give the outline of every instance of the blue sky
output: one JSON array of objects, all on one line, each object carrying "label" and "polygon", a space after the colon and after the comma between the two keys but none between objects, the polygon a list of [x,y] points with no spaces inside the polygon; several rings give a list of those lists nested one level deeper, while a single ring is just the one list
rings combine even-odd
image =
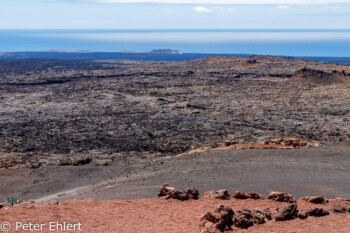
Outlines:
[{"label": "blue sky", "polygon": [[0,0],[0,29],[7,29],[272,29],[310,28],[315,29],[350,29],[350,0],[289,0],[220,0],[214,1],[202,0],[76,0]]}]

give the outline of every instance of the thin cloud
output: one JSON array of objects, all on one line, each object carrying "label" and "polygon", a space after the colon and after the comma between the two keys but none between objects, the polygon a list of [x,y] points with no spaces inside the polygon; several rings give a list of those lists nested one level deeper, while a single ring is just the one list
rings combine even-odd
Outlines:
[{"label": "thin cloud", "polygon": [[278,9],[289,9],[290,7],[289,6],[281,5],[276,7]]},{"label": "thin cloud", "polygon": [[197,12],[203,12],[208,13],[212,11],[208,9],[203,7],[196,7],[192,9]]},{"label": "thin cloud", "polygon": [[350,0],[331,0],[333,1],[327,0],[218,0],[214,1],[210,0],[79,0],[87,2],[108,3],[153,3],[176,4],[270,4],[281,5],[285,4],[289,5],[300,4],[306,5],[325,4],[350,4]]}]

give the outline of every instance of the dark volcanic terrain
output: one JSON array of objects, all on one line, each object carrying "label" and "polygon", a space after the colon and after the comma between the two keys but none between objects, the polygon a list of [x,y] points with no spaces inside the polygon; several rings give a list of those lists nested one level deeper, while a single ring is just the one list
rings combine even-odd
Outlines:
[{"label": "dark volcanic terrain", "polygon": [[[114,167],[126,169],[141,161],[153,163],[158,159],[179,154],[201,147],[215,147],[227,140],[236,140],[241,143],[254,143],[268,139],[294,137],[316,142],[326,147],[330,145],[339,144],[346,146],[350,144],[350,66],[331,64],[288,58],[265,56],[244,57],[215,57],[190,61],[166,62],[117,61],[113,60],[95,61],[28,60],[0,61],[0,170],[3,178],[10,175],[12,169],[47,169],[56,167],[86,166],[92,168],[91,172],[108,165],[99,181],[110,178],[108,170],[115,175]],[[83,171],[79,176],[88,176],[89,172],[80,167]],[[61,190],[69,186],[61,185],[56,190]],[[50,186],[50,190],[41,193],[49,193],[56,188]],[[348,149],[343,149],[343,153],[350,155]],[[7,190],[6,194],[19,190]],[[87,181],[79,185],[92,184]],[[117,176],[127,175],[126,171]]]}]

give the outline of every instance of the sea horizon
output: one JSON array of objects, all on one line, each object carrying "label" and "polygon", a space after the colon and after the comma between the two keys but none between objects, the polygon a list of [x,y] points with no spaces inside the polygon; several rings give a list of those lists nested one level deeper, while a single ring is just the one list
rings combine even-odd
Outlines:
[{"label": "sea horizon", "polygon": [[125,50],[132,51],[149,51],[155,49],[167,49],[178,50],[184,53],[229,54],[250,54],[284,56],[338,57],[350,57],[350,29],[0,29],[0,52],[47,51],[57,50],[66,51],[85,51],[108,52],[117,52]]}]

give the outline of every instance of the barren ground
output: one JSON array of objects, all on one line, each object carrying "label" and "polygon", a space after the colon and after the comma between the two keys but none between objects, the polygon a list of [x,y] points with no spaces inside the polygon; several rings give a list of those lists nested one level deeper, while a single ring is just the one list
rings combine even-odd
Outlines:
[{"label": "barren ground", "polygon": [[[168,200],[152,198],[153,199],[140,199],[125,201],[104,201],[98,202],[93,200],[75,201],[69,201],[56,204],[51,202],[36,204],[25,204],[9,209],[0,209],[0,222],[7,221],[15,227],[15,222],[29,223],[28,222],[47,224],[43,229],[47,231],[49,222],[53,220],[61,222],[74,223],[81,222],[83,232],[95,232],[156,233],[162,233],[166,232],[173,233],[194,233],[199,231],[199,222],[202,215],[209,211],[213,211],[220,203],[230,207],[235,211],[245,208],[253,209],[258,208],[262,210],[269,207],[272,211],[283,203],[266,200],[223,200],[203,199],[186,201]],[[293,232],[302,233],[306,232],[313,233],[348,233],[349,229],[350,213],[340,214],[331,213],[329,216],[321,217],[310,217],[304,220],[298,219],[280,222],[270,221],[262,225],[258,225],[251,227],[246,230],[233,227],[233,230],[228,232]],[[327,208],[333,207],[334,203],[325,205],[317,205],[304,202],[298,202],[299,208],[304,209],[311,206]]]},{"label": "barren ground", "polygon": [[[281,191],[290,193],[297,197],[322,194],[330,198],[340,197],[350,198],[350,70],[349,66],[329,64],[289,58],[255,56],[247,58],[229,58],[219,57],[181,62],[94,61],[50,61],[40,60],[0,61],[0,202],[10,195],[25,200],[33,199],[40,201],[55,199],[61,201],[90,198],[103,201],[70,201],[51,206],[47,203],[36,204],[32,207],[26,204],[6,210],[0,209],[0,220],[14,221],[20,214],[24,220],[46,221],[50,218],[61,219],[84,220],[87,232],[196,232],[200,215],[214,208],[219,202],[202,200],[185,202],[168,201],[155,199],[134,199],[138,197],[154,198],[162,183],[168,183],[181,189],[191,186],[197,187],[201,193],[208,190],[225,188],[231,191],[254,191],[266,195],[271,191]],[[321,219],[312,218],[281,223],[273,222],[248,230],[254,232],[321,232],[349,232],[349,214],[339,218],[335,214]],[[216,148],[221,142],[235,140],[241,143],[254,143],[269,139],[291,137],[313,141],[321,146],[298,149],[214,150],[191,154],[178,155],[200,147]],[[227,201],[233,208],[250,207],[251,202]],[[263,201],[255,204],[274,207],[275,203]],[[104,202],[117,199],[121,201]]]}]

